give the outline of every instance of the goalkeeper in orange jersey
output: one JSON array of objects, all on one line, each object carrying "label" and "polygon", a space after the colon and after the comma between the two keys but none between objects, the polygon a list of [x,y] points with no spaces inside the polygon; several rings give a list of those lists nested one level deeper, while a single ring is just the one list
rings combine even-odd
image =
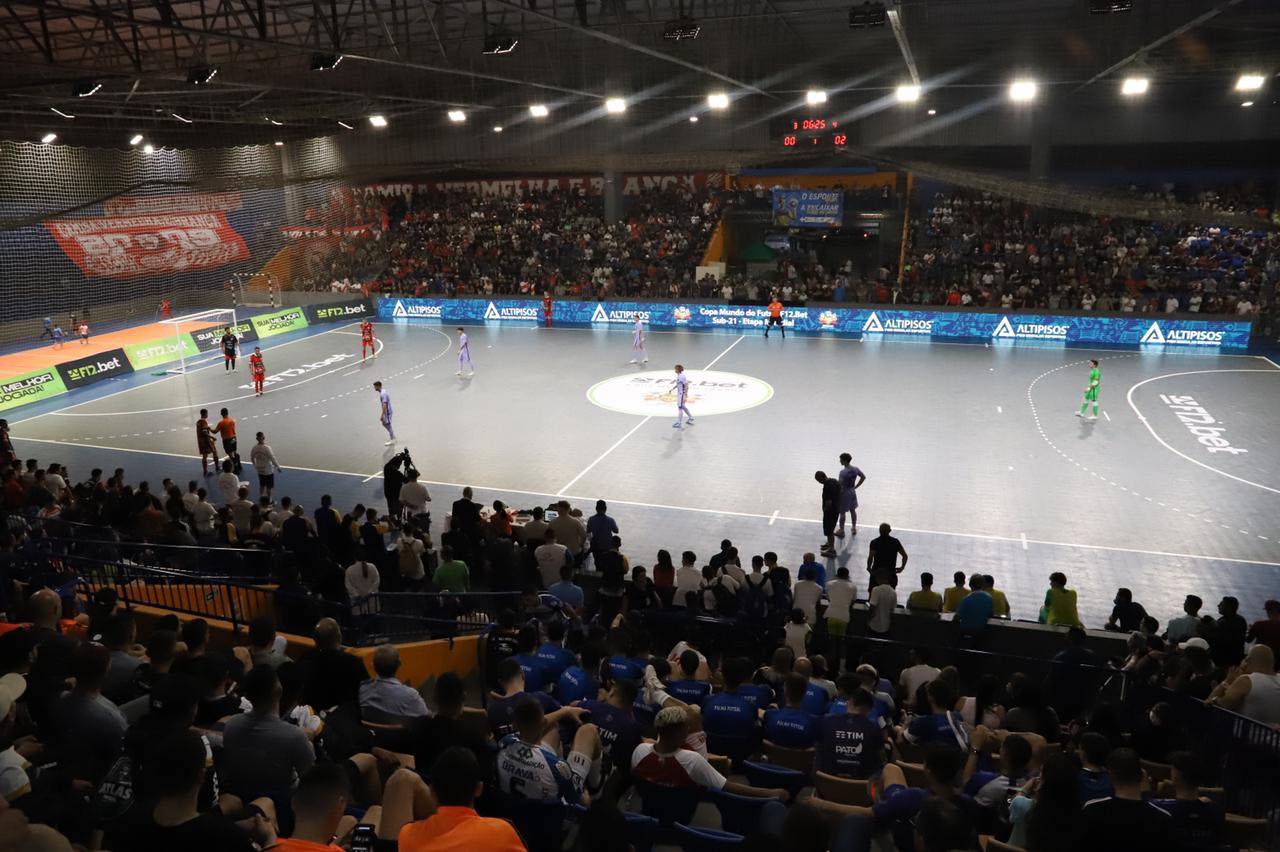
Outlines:
[{"label": "goalkeeper in orange jersey", "polygon": [[376,358],[376,345],[372,323],[366,319],[360,325],[362,360],[364,360],[367,354],[373,354]]}]

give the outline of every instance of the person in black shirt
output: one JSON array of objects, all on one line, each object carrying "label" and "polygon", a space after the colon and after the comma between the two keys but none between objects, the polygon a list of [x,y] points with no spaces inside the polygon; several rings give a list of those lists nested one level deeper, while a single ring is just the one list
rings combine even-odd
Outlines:
[{"label": "person in black shirt", "polygon": [[[891,535],[890,524],[882,523],[879,528],[879,536],[870,542],[866,569],[873,579],[879,575],[892,587],[896,588],[898,575],[907,565],[908,555],[900,541]],[[899,553],[902,557],[901,566],[896,562]]]},{"label": "person in black shirt", "polygon": [[1141,604],[1134,601],[1131,589],[1120,587],[1117,591],[1114,601],[1114,608],[1105,626],[1106,630],[1117,630],[1128,633],[1137,631],[1146,615],[1145,609]]},{"label": "person in black shirt", "polygon": [[1218,608],[1219,616],[1214,630],[1210,636],[1210,653],[1215,664],[1225,669],[1240,663],[1244,656],[1244,644],[1248,629],[1247,621],[1238,614],[1239,602],[1235,596],[1226,596],[1220,602]]},{"label": "person in black shirt", "polygon": [[487,722],[482,718],[478,724],[468,724],[464,719],[465,684],[455,672],[445,672],[436,681],[433,699],[436,715],[418,719],[414,727],[412,752],[415,757],[415,766],[432,767],[440,755],[450,747],[463,746],[474,753],[487,778],[491,775],[494,763],[494,753],[486,736]]},{"label": "person in black shirt", "polygon": [[1200,796],[1197,789],[1208,780],[1204,777],[1202,760],[1191,751],[1174,752],[1169,758],[1172,767],[1171,778],[1174,789],[1174,799],[1152,799],[1151,804],[1171,814],[1178,843],[1176,848],[1185,852],[1208,849],[1216,849],[1222,846],[1225,827],[1225,813],[1223,807],[1209,798]]},{"label": "person in black shirt", "polygon": [[489,631],[485,638],[484,670],[486,674],[486,682],[490,690],[500,691],[500,683],[497,676],[500,663],[518,653],[518,635],[515,625],[515,612],[508,608],[499,613],[497,626]]},{"label": "person in black shirt", "polygon": [[815,480],[821,484],[821,498],[823,533],[827,541],[822,550],[822,556],[832,556],[836,554],[834,543],[835,539],[835,529],[839,514],[839,507],[841,490],[838,480],[828,477],[825,472],[819,471],[814,474]]},{"label": "person in black shirt", "polygon": [[817,769],[828,774],[857,779],[865,779],[877,774],[884,763],[884,736],[878,723],[868,718],[875,702],[872,695],[867,689],[859,688],[854,690],[846,705],[847,710],[843,713],[833,712],[819,720],[817,750]]},{"label": "person in black shirt", "polygon": [[235,369],[238,347],[238,338],[229,326],[220,340],[221,346],[224,357],[224,371],[230,371]]},{"label": "person in black shirt", "polygon": [[1146,779],[1137,753],[1129,748],[1114,749],[1106,762],[1115,795],[1086,802],[1081,813],[1082,834],[1079,848],[1099,852],[1164,852],[1174,846],[1173,820],[1169,812],[1142,798]]},{"label": "person in black shirt", "polygon": [[305,653],[299,661],[304,679],[303,702],[309,705],[318,713],[340,705],[357,703],[360,684],[369,677],[367,671],[360,659],[342,650],[342,635],[340,627],[334,619],[325,617],[317,622],[314,631],[315,648]]}]

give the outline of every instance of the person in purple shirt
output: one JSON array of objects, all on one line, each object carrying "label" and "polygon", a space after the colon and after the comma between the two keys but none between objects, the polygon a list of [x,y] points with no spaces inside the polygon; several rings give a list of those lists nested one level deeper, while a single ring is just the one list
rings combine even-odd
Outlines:
[{"label": "person in purple shirt", "polygon": [[593,556],[608,551],[612,548],[612,537],[619,534],[619,529],[615,521],[607,515],[607,503],[603,500],[596,500],[596,513],[588,520],[586,525],[590,548]]},{"label": "person in purple shirt", "polygon": [[518,631],[517,641],[518,652],[513,658],[519,663],[524,672],[525,688],[532,692],[543,691],[552,681],[542,662],[537,656],[539,634],[537,628],[531,625],[526,625]]},{"label": "person in purple shirt", "polygon": [[[638,684],[629,680],[619,680],[614,682],[607,699],[603,701],[590,699],[580,701],[576,705],[590,713],[589,721],[597,726],[605,754],[610,756],[614,767],[621,767],[626,771],[630,766],[630,758],[642,739],[642,727],[636,719],[632,708],[639,691]],[[603,775],[608,775],[608,766],[601,771]]]},{"label": "person in purple shirt", "polygon": [[858,501],[856,493],[856,489],[862,485],[866,478],[863,472],[857,467],[851,464],[852,455],[846,452],[840,455],[839,460],[842,466],[838,476],[840,488],[839,520],[837,529],[835,533],[836,537],[844,538],[845,531],[845,515],[849,515],[852,535],[857,535],[857,515]]},{"label": "person in purple shirt", "polygon": [[589,644],[580,651],[581,664],[568,666],[559,677],[556,688],[556,694],[561,703],[570,703],[584,698],[595,699],[600,691],[599,671],[603,654],[601,648],[595,644]]},{"label": "person in purple shirt", "polygon": [[867,779],[879,773],[884,763],[884,738],[880,725],[869,717],[875,700],[869,691],[858,687],[847,700],[848,711],[831,712],[819,722],[816,750],[816,763],[818,770],[829,774],[856,779]]},{"label": "person in purple shirt", "polygon": [[564,621],[555,620],[548,623],[546,628],[547,640],[536,651],[535,658],[544,670],[548,685],[555,684],[566,669],[577,662],[577,657],[573,652],[564,647],[564,638],[567,630]]},{"label": "person in purple shirt", "polygon": [[752,665],[746,658],[727,658],[722,664],[721,669],[726,691],[707,695],[702,704],[703,727],[708,739],[708,748],[715,753],[723,754],[748,752],[753,748],[760,734],[758,708],[738,691],[745,679],[750,676]]},{"label": "person in purple shirt", "polygon": [[817,731],[816,718],[800,708],[809,684],[804,676],[793,672],[787,676],[784,682],[785,706],[779,709],[766,711],[764,722],[764,735],[767,740],[784,748],[803,749],[808,748],[814,744]]},{"label": "person in purple shirt", "polygon": [[564,707],[552,697],[544,692],[526,692],[523,669],[518,661],[513,657],[499,663],[498,676],[502,691],[501,696],[490,701],[486,712],[492,733],[497,740],[515,732],[514,717],[516,707],[524,697],[531,696],[540,703],[546,716],[548,725],[556,724],[563,718],[581,716],[584,711],[574,707]]}]

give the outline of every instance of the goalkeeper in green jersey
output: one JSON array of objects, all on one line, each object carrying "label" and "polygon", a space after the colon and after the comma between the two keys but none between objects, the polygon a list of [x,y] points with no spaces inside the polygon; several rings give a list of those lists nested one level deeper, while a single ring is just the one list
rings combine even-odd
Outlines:
[{"label": "goalkeeper in green jersey", "polygon": [[1101,376],[1098,359],[1090,359],[1091,370],[1089,377],[1089,381],[1084,393],[1084,398],[1080,409],[1075,416],[1084,417],[1088,406],[1092,404],[1092,413],[1089,419],[1096,420],[1098,416],[1099,408],[1098,400]]}]

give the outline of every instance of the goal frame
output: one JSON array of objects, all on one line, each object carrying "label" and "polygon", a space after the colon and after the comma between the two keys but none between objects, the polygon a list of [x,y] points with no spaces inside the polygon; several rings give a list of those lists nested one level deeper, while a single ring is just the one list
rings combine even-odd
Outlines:
[{"label": "goal frame", "polygon": [[[190,324],[201,324],[202,328],[210,327],[217,328],[233,327],[237,325],[237,314],[235,308],[215,308],[174,317],[160,321],[162,325],[173,325],[175,345],[178,356],[178,364],[167,369],[165,373],[181,375],[189,372],[188,360],[185,355],[182,337]],[[193,359],[201,353],[193,353]]]}]

